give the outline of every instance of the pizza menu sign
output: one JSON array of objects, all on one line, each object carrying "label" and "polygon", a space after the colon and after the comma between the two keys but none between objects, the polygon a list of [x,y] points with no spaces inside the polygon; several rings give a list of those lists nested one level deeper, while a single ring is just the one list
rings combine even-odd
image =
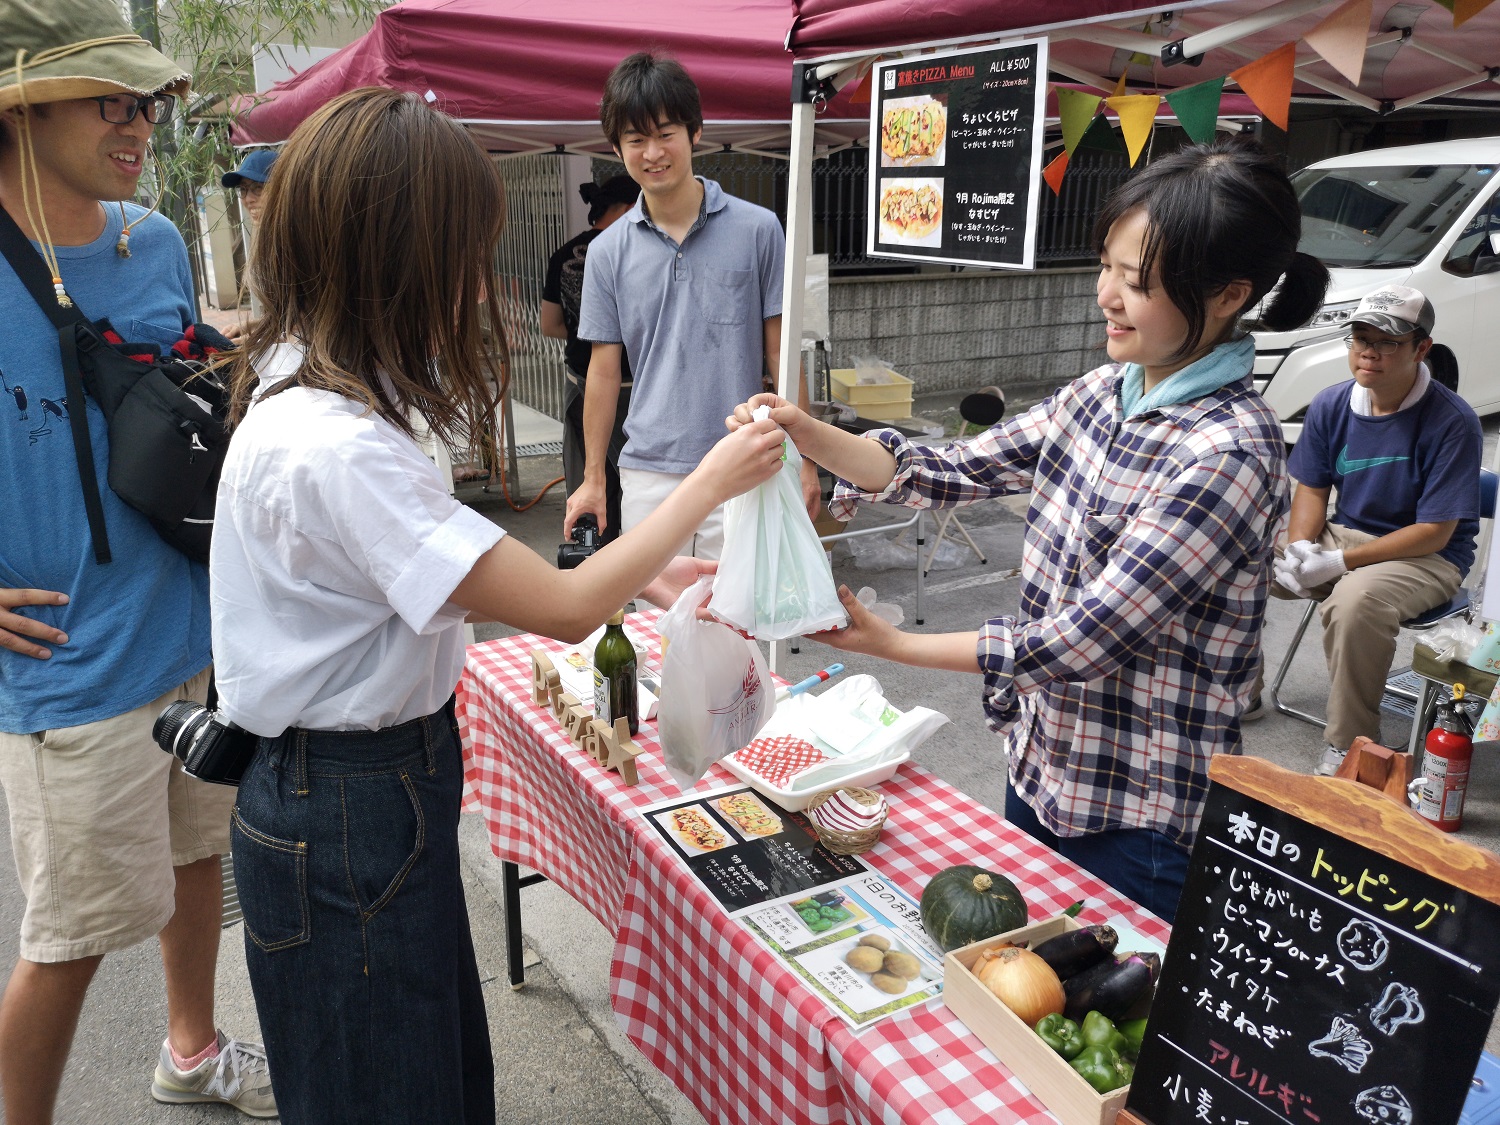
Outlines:
[{"label": "pizza menu sign", "polygon": [[868,252],[871,256],[1008,268],[1032,268],[1034,260],[1047,79],[1047,42],[1037,39],[876,64],[873,80]]}]

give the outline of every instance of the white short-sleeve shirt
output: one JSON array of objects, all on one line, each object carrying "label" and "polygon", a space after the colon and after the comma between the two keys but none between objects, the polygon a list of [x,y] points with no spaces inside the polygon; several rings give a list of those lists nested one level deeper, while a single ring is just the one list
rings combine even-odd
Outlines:
[{"label": "white short-sleeve shirt", "polygon": [[[476,562],[506,532],[449,495],[438,469],[413,440],[357,402],[329,392],[292,388],[255,403],[233,436],[219,486],[209,571],[215,671],[223,716],[258,735],[275,736],[291,726],[319,730],[380,729],[433,713],[447,701],[461,674],[464,656],[463,610],[448,599]],[[258,363],[262,387],[272,386],[300,363],[300,349],[281,344]]]}]

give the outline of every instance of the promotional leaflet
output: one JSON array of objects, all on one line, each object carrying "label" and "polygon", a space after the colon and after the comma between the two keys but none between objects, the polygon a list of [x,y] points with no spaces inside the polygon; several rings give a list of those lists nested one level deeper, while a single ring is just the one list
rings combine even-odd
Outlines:
[{"label": "promotional leaflet", "polygon": [[1032,268],[1034,261],[1047,81],[1047,40],[1038,39],[910,58],[874,66],[870,147],[868,252],[869,256],[1009,268]]},{"label": "promotional leaflet", "polygon": [[640,813],[723,908],[800,978],[835,1013],[857,1029],[941,993],[943,954],[923,931],[918,903],[856,857],[831,854],[818,843],[815,829],[802,814],[788,811],[749,788],[723,788],[648,806]]}]

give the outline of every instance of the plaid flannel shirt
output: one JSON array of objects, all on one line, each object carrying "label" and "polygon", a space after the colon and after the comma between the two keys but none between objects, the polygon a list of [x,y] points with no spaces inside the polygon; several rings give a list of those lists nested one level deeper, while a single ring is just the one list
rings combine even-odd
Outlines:
[{"label": "plaid flannel shirt", "polygon": [[1210,756],[1240,750],[1239,716],[1252,689],[1276,537],[1290,504],[1284,445],[1276,415],[1243,378],[1197,399],[1122,419],[1119,366],[1111,363],[1076,380],[1027,412],[972,439],[937,450],[914,446],[893,429],[871,433],[895,455],[898,471],[886,490],[872,495],[840,481],[829,509],[847,520],[862,499],[921,508],[956,507],[1001,495],[1031,492],[1023,554],[1020,614],[990,619],[980,631],[977,655],[988,725],[1006,734],[1010,781],[1049,829],[1064,837],[1120,828],[1150,828],[1190,847],[1206,795]]}]

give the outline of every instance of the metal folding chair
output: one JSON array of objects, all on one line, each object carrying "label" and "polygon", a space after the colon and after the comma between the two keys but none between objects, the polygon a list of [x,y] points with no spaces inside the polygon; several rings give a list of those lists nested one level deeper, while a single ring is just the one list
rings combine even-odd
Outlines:
[{"label": "metal folding chair", "polygon": [[[957,436],[960,440],[965,437],[971,425],[978,431],[994,426],[1003,417],[1006,403],[1003,392],[996,386],[988,386],[966,396],[959,404],[961,423]],[[957,508],[944,511],[938,523],[936,536],[923,568],[924,574],[929,571],[940,547],[950,528],[955,529],[982,564],[987,564],[987,558],[957,516]]]}]

